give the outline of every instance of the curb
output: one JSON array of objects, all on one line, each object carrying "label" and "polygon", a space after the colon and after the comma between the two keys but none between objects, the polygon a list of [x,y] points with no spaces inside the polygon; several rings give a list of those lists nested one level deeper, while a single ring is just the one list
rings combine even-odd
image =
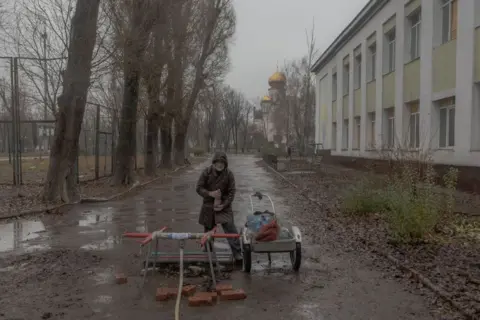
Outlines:
[{"label": "curb", "polygon": [[[422,284],[428,288],[432,292],[439,297],[445,302],[449,304],[465,317],[466,319],[473,320],[479,320],[479,317],[463,308],[456,302],[452,300],[448,294],[442,289],[434,284],[426,277],[419,272],[403,263],[389,254],[376,248],[371,244],[365,241],[365,246],[369,251],[382,257],[388,261],[403,273],[411,275],[417,282]],[[283,180],[296,189],[300,188],[290,181],[285,176],[263,161],[267,168],[275,173]],[[307,196],[301,191],[297,192],[311,202],[323,209],[324,207],[321,203]],[[334,224],[341,228],[343,230],[345,230],[341,224],[333,220]]]},{"label": "curb", "polygon": [[17,218],[23,218],[21,217],[48,213],[63,208],[80,204],[93,203],[103,203],[111,201],[119,198],[129,193],[134,190],[145,186],[155,182],[163,178],[167,175],[178,171],[185,168],[190,167],[187,165],[176,168],[170,172],[162,176],[156,177],[152,179],[142,183],[135,183],[128,189],[107,198],[97,198],[93,197],[80,199],[79,201],[71,203],[65,203],[57,205],[52,206],[48,206],[45,208],[29,210],[6,216],[0,217],[0,221]]}]

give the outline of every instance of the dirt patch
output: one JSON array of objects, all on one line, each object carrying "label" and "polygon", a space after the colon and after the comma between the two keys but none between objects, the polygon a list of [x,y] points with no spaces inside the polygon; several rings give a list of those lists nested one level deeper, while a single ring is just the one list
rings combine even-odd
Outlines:
[{"label": "dirt patch", "polygon": [[0,311],[0,318],[13,319],[39,319],[39,314],[42,319],[61,318],[75,309],[80,317],[92,314],[85,302],[84,282],[87,277],[93,273],[95,268],[102,262],[103,258],[95,253],[79,250],[70,250],[65,249],[24,255],[11,259],[0,260],[0,270],[0,301],[2,301],[2,307]]},{"label": "dirt patch", "polygon": [[[471,314],[480,315],[480,241],[476,236],[480,222],[480,217],[461,214],[445,217],[437,233],[425,242],[414,245],[400,245],[391,243],[388,229],[382,214],[373,214],[365,216],[346,215],[339,210],[345,190],[368,173],[340,166],[322,164],[315,174],[293,175],[283,175],[292,183],[299,187],[294,191],[291,185],[278,178],[282,188],[293,190],[290,192],[300,192],[305,196],[319,202],[322,206],[320,213],[318,206],[296,205],[301,211],[292,216],[305,226],[304,232],[316,243],[335,240],[335,246],[346,251],[368,253],[370,246],[387,253],[420,272],[448,293],[451,299],[458,303]],[[479,205],[476,196],[458,192],[456,196],[457,206],[467,206],[470,211]],[[408,276],[399,273],[381,258],[375,257],[378,267],[388,270],[392,277],[414,282]],[[449,312],[450,316],[445,318],[445,308],[450,308],[432,297],[432,303],[438,307],[442,319],[463,318],[455,312]],[[311,169],[310,164],[297,161],[291,163],[290,169],[296,171]],[[374,178],[382,183],[383,176],[377,174]]]}]

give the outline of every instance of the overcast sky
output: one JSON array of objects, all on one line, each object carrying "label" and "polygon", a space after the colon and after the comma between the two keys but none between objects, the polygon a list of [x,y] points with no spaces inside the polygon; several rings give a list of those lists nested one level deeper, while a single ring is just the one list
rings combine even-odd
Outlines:
[{"label": "overcast sky", "polygon": [[231,70],[226,79],[228,84],[236,89],[245,93],[247,97],[254,98],[266,94],[268,89],[268,77],[276,71],[277,64],[282,65],[284,61],[299,58],[306,54],[307,48],[305,31],[311,29],[313,21],[315,21],[315,29],[316,45],[320,52],[324,51],[369,0],[234,0],[237,13],[237,30],[234,43],[230,54],[232,62]]}]

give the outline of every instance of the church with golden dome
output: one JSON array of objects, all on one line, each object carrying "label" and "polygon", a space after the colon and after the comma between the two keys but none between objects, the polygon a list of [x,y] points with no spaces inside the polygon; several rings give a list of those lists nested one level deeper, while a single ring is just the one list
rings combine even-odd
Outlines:
[{"label": "church with golden dome", "polygon": [[263,96],[260,101],[261,111],[256,118],[263,132],[265,137],[269,142],[273,142],[277,147],[281,143],[287,143],[286,135],[280,132],[279,128],[276,128],[276,124],[273,118],[273,115],[276,109],[285,107],[286,93],[286,86],[287,80],[286,76],[283,72],[277,71],[268,78],[268,83],[269,87],[268,91],[268,95]]}]

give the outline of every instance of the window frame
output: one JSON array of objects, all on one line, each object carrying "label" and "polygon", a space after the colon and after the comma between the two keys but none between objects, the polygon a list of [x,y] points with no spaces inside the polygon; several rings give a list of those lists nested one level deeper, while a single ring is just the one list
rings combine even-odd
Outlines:
[{"label": "window frame", "polygon": [[[409,47],[410,60],[414,60],[420,58],[421,42],[421,10],[420,8],[410,14],[408,18],[410,23],[410,42],[409,40],[410,49]],[[413,35],[415,34],[415,42]]]},{"label": "window frame", "polygon": [[343,84],[342,88],[343,92],[342,91],[343,96],[345,96],[349,94],[349,90],[350,72],[350,64],[348,63],[344,63],[343,68]]},{"label": "window frame", "polygon": [[455,112],[454,113],[454,119],[456,116],[456,104],[455,97],[447,100],[445,104],[440,103],[439,108],[438,106],[439,112],[439,136],[441,133],[442,123],[441,118],[441,114],[442,110],[446,110],[445,123],[445,144],[443,147],[441,144],[442,141],[440,136],[439,137],[438,145],[439,149],[451,149],[455,147],[455,122],[453,123],[453,142],[454,143],[450,144],[450,132],[452,128],[450,128],[450,123],[451,111]]},{"label": "window frame", "polygon": [[394,28],[387,33],[386,32],[387,46],[387,58],[388,56],[387,74],[395,71],[396,57],[396,29]]},{"label": "window frame", "polygon": [[[441,0],[441,44],[444,44],[457,38],[458,18],[458,0]],[[445,21],[445,10],[448,10],[448,21]],[[447,25],[444,24],[447,23]]]},{"label": "window frame", "polygon": [[[420,147],[420,134],[419,130],[420,126],[420,112],[418,104],[417,104],[410,106],[409,123],[409,148],[415,150],[419,149]],[[413,142],[412,139],[412,130],[414,130],[413,134],[414,140]],[[414,124],[412,127],[412,117],[413,119]],[[412,109],[415,108],[414,112]]]},{"label": "window frame", "polygon": [[343,123],[342,144],[342,150],[348,150],[349,146],[349,119],[345,119],[344,118]]},{"label": "window frame", "polygon": [[357,54],[354,58],[354,90],[360,89],[361,87],[361,72],[362,56],[361,54]]},{"label": "window frame", "polygon": [[371,112],[370,114],[369,112],[370,134],[369,141],[370,143],[369,148],[374,149],[376,144],[375,141],[375,134],[376,136],[375,130],[376,118],[376,114],[375,112]]},{"label": "window frame", "polygon": [[368,58],[369,64],[369,72],[367,82],[370,82],[376,80],[376,71],[377,47],[376,42],[368,47],[368,51],[369,59]]},{"label": "window frame", "polygon": [[332,122],[332,138],[331,136],[332,142],[331,140],[332,148],[330,149],[336,150],[337,142],[337,122],[335,121],[336,122]]},{"label": "window frame", "polygon": [[386,128],[387,132],[386,141],[386,145],[387,149],[393,149],[395,146],[395,112],[394,108],[388,108],[386,111]]},{"label": "window frame", "polygon": [[360,144],[361,138],[360,140],[361,130],[361,118],[362,117],[358,116],[354,118],[355,124],[354,130],[355,134],[354,133],[355,143],[353,147],[355,149],[360,149]]},{"label": "window frame", "polygon": [[338,79],[337,72],[334,72],[332,75],[332,101],[336,101],[337,100],[338,88]]}]

